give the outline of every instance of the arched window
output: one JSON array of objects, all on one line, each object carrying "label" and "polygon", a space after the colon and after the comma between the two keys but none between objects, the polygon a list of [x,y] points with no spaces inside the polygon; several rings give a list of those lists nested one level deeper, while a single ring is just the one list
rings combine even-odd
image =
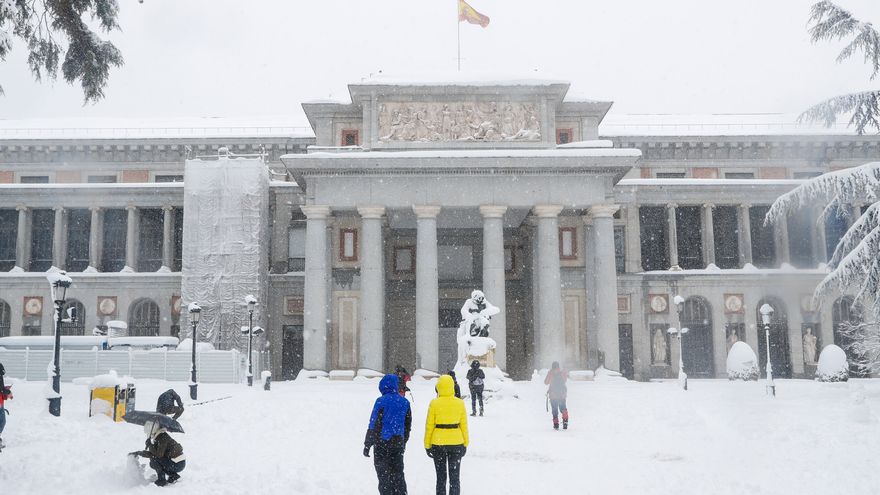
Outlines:
[{"label": "arched window", "polygon": [[11,321],[11,310],[9,304],[2,300],[0,300],[0,337],[6,337],[10,335]]},{"label": "arched window", "polygon": [[73,299],[67,300],[62,308],[62,318],[67,320],[68,316],[67,310],[72,307],[75,308],[76,314],[76,320],[73,322],[62,322],[61,335],[67,335],[80,336],[84,335],[85,325],[85,311],[84,306],[80,301]]},{"label": "arched window", "polygon": [[158,305],[152,299],[141,299],[134,302],[131,306],[129,311],[128,332],[129,336],[159,336],[160,314]]},{"label": "arched window", "polygon": [[779,299],[775,297],[766,297],[758,302],[755,308],[756,324],[758,331],[758,347],[757,352],[759,359],[761,373],[765,373],[767,356],[766,331],[763,324],[760,309],[765,303],[770,305],[774,311],[770,321],[770,354],[774,378],[790,378],[792,372],[788,331],[787,310],[785,304]]},{"label": "arched window", "polygon": [[869,375],[859,364],[864,358],[855,352],[851,347],[853,341],[852,337],[844,331],[844,327],[848,325],[856,325],[863,322],[861,309],[858,305],[854,304],[854,299],[850,296],[844,296],[837,299],[834,303],[832,309],[833,332],[834,344],[842,348],[845,352],[850,365],[850,375],[854,377],[864,377]]},{"label": "arched window", "polygon": [[682,356],[686,373],[692,376],[714,376],[714,353],[712,335],[712,318],[711,307],[706,299],[698,296],[687,298],[684,304],[681,316],[681,326],[688,329],[688,333],[683,336],[682,345]]}]

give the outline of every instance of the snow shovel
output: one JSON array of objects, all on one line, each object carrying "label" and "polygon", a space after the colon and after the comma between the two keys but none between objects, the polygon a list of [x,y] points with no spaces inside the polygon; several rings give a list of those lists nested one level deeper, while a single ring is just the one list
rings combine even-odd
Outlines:
[{"label": "snow shovel", "polygon": [[549,389],[545,395],[545,411],[548,412],[549,412]]}]

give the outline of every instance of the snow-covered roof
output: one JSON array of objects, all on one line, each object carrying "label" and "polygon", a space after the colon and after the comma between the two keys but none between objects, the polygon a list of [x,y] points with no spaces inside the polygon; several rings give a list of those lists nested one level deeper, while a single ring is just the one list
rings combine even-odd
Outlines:
[{"label": "snow-covered roof", "polygon": [[535,74],[507,74],[472,72],[447,72],[432,74],[428,73],[420,74],[372,74],[351,85],[432,86],[442,86],[446,85],[459,86],[546,86],[560,84],[569,85],[569,81],[561,78],[539,77]]},{"label": "snow-covered roof", "polygon": [[386,159],[456,158],[504,158],[579,157],[641,157],[641,150],[629,148],[621,149],[595,148],[554,148],[552,149],[529,149],[455,150],[429,150],[380,152],[376,151],[366,152],[338,153],[319,152],[306,154],[298,154],[284,155],[281,159],[304,159],[308,158],[337,159],[361,159],[365,160]]},{"label": "snow-covered roof", "polygon": [[70,139],[146,139],[259,137],[310,138],[314,136],[310,126],[289,117],[256,117],[240,118],[218,117],[197,117],[193,118],[143,119],[121,118],[62,118],[40,119],[0,119],[0,140],[47,140]]},{"label": "snow-covered roof", "polygon": [[789,135],[856,135],[855,131],[841,122],[829,128],[819,124],[797,124],[797,115],[776,113],[709,114],[616,114],[612,112],[608,114],[599,126],[599,135],[604,137],[647,136],[667,137],[678,136],[746,136]]}]

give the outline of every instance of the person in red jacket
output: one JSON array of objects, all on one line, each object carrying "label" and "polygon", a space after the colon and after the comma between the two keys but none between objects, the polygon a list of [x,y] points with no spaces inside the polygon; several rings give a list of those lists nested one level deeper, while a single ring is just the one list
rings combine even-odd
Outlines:
[{"label": "person in red jacket", "polygon": [[552,412],[553,424],[553,428],[559,430],[559,421],[558,416],[561,411],[563,423],[563,429],[567,429],[569,420],[569,416],[566,404],[567,392],[566,382],[568,377],[568,372],[562,369],[558,362],[553,362],[551,369],[547,374],[545,378],[545,384],[548,385],[548,395]]},{"label": "person in red jacket", "polygon": [[2,433],[5,427],[7,412],[5,408],[5,400],[12,399],[12,395],[11,388],[6,386],[3,379],[5,374],[5,370],[0,362],[0,450],[2,450],[5,446],[2,439]]},{"label": "person in red jacket", "polygon": [[407,384],[411,380],[411,376],[403,366],[396,366],[395,374],[398,378],[398,390],[400,396],[405,397],[406,392],[410,390]]}]

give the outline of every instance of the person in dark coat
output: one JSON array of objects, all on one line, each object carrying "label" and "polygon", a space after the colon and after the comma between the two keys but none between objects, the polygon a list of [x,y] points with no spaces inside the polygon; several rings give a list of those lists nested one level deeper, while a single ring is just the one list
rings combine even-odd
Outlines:
[{"label": "person in dark coat", "polygon": [[151,420],[144,424],[144,431],[150,436],[146,441],[145,450],[131,453],[142,457],[148,458],[150,467],[156,471],[157,475],[156,486],[162,486],[176,482],[180,477],[180,472],[185,468],[186,460],[182,446],[170,436],[165,428]]},{"label": "person in dark coat", "polygon": [[475,416],[477,411],[476,409],[477,401],[479,404],[479,415],[483,416],[484,407],[483,398],[484,385],[485,375],[484,371],[480,368],[480,364],[478,360],[474,360],[466,376],[468,381],[472,405],[472,409],[471,416]]},{"label": "person in dark coat", "polygon": [[460,399],[462,398],[461,393],[460,385],[458,384],[456,376],[454,370],[450,370],[446,373],[453,378],[454,384],[454,395],[455,397]]},{"label": "person in dark coat", "polygon": [[[4,380],[5,370],[1,362],[0,364],[0,436],[1,436],[6,424],[6,416],[8,413],[5,407],[5,401],[13,398],[11,388],[6,386]],[[5,447],[1,437],[0,438],[0,449]]]},{"label": "person in dark coat", "polygon": [[178,419],[183,414],[184,409],[181,397],[172,389],[170,389],[160,395],[157,402],[156,411],[161,414],[169,415],[173,415],[173,419]]},{"label": "person in dark coat", "polygon": [[545,384],[549,386],[547,394],[549,398],[553,421],[553,428],[559,430],[559,413],[561,412],[563,423],[563,429],[568,429],[569,417],[566,403],[567,395],[567,387],[566,383],[568,376],[568,372],[560,368],[559,362],[553,362],[551,369],[545,378]]},{"label": "person in dark coat", "polygon": [[396,367],[395,374],[398,379],[399,394],[401,397],[405,397],[406,392],[411,390],[406,384],[411,380],[411,376],[404,367],[399,365]]},{"label": "person in dark coat", "polygon": [[407,487],[404,474],[404,452],[411,431],[412,415],[409,401],[399,395],[398,376],[389,373],[380,380],[379,389],[382,395],[375,400],[364,442],[363,456],[369,457],[371,447],[373,451],[374,465],[377,474],[379,493],[383,495],[407,495]]}]

